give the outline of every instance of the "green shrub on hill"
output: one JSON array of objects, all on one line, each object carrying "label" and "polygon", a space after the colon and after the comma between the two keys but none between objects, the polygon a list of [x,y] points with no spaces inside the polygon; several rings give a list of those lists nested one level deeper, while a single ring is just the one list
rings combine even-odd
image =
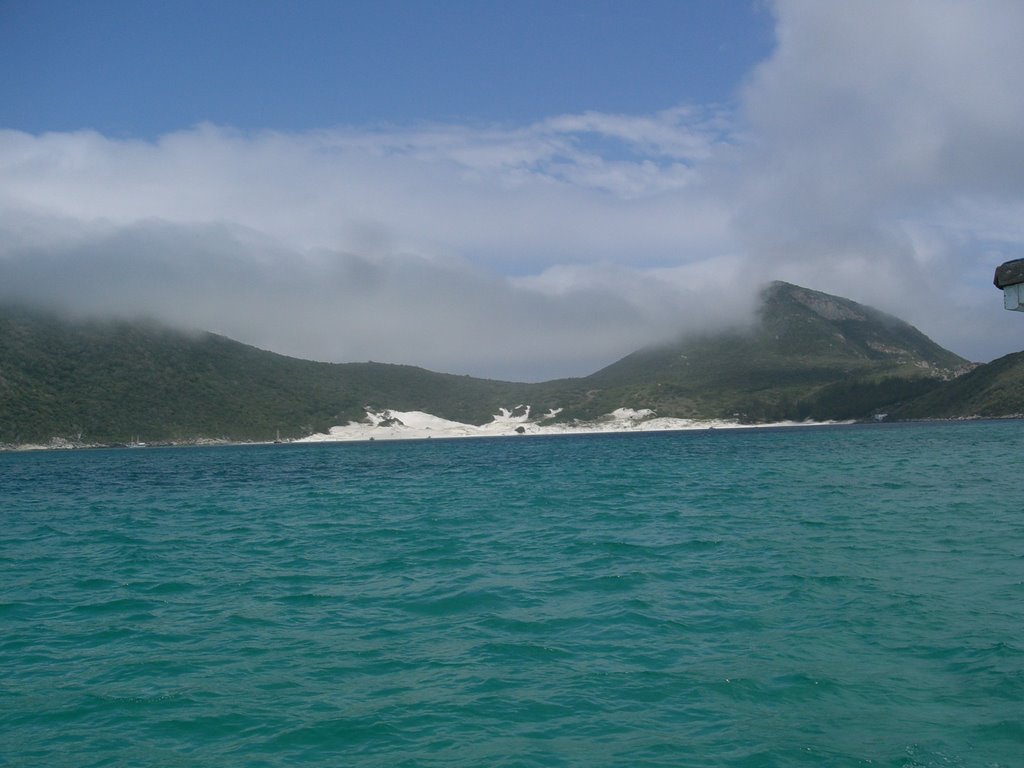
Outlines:
[{"label": "green shrub on hill", "polygon": [[145,322],[107,321],[75,322],[24,308],[0,308],[0,444],[48,441],[55,436],[82,443],[160,442],[208,438],[251,440],[298,437],[364,418],[366,409],[421,410],[446,419],[480,425],[502,409],[528,404],[535,420],[558,408],[557,421],[594,420],[622,407],[652,409],[657,415],[697,419],[735,419],[750,423],[784,420],[867,419],[884,412],[899,418],[1024,413],[1024,358],[1011,356],[957,378],[972,366],[900,320],[851,301],[785,283],[773,283],[765,292],[757,322],[746,328],[680,339],[676,343],[640,350],[587,377],[528,385],[438,373],[410,366],[373,363],[329,364],[296,359],[261,350],[210,333],[188,334]]}]

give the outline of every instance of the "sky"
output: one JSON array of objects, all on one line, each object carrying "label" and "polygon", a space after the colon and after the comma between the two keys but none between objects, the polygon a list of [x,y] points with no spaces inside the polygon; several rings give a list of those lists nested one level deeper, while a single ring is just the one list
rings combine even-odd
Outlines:
[{"label": "sky", "polygon": [[676,0],[474,0],[136,2],[132,0],[0,0],[0,300],[40,304],[83,316],[151,317],[181,327],[214,331],[277,352],[319,360],[400,362],[456,373],[520,380],[587,374],[640,347],[687,333],[713,331],[751,321],[761,285],[779,278],[867,303],[912,322],[942,345],[980,362],[1024,348],[1024,317],[1004,311],[991,277],[999,262],[1024,256],[1023,46],[1024,5],[1016,0]]}]

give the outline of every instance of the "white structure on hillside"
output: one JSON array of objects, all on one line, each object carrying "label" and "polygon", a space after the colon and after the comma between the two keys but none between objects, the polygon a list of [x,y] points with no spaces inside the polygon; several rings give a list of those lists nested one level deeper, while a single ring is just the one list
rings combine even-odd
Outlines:
[{"label": "white structure on hillside", "polygon": [[1024,311],[1024,259],[1016,259],[1002,264],[995,270],[994,284],[1004,292],[1004,306],[1006,310]]}]

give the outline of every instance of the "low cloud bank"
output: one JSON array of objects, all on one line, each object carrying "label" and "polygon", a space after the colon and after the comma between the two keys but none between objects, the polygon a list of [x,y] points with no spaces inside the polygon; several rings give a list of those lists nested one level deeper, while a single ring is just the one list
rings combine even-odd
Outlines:
[{"label": "low cloud bank", "polygon": [[778,48],[747,79],[735,105],[688,105],[650,115],[568,114],[525,126],[433,125],[358,131],[343,128],[299,134],[245,134],[205,124],[148,142],[113,139],[89,132],[34,135],[0,130],[0,299],[29,301],[87,314],[145,315],[186,327],[210,329],[274,351],[315,359],[408,362],[439,370],[524,380],[586,374],[641,346],[685,331],[710,330],[749,321],[757,287],[780,278],[869,303],[910,320],[946,347],[981,361],[1021,348],[1020,318],[1004,312],[990,278],[997,263],[1024,255],[1024,165],[1016,133],[1024,120],[1024,92],[1016,81],[1024,58],[1013,32],[1024,27],[1024,7],[1018,3],[874,2],[851,5],[782,0],[774,3]]},{"label": "low cloud bank", "polygon": [[[432,369],[520,380],[588,374],[635,349],[693,328],[714,328],[747,322],[755,286],[712,293],[708,285],[734,286],[735,261],[720,251],[728,236],[725,208],[697,188],[692,164],[711,153],[718,134],[680,122],[692,114],[684,109],[649,118],[591,115],[568,117],[518,130],[445,127],[376,134],[243,135],[206,125],[152,143],[119,141],[88,133],[35,136],[0,132],[0,157],[8,172],[0,182],[0,298],[30,301],[86,314],[147,315],[176,325],[213,330],[281,353],[330,361],[374,360],[418,364]],[[643,158],[608,159],[594,153],[595,135],[643,149]]]},{"label": "low cloud bank", "polygon": [[706,297],[693,294],[684,276],[661,278],[613,265],[577,267],[516,279],[492,275],[464,263],[435,261],[412,255],[392,254],[369,257],[333,251],[298,252],[261,242],[254,234],[221,225],[185,225],[146,221],[122,227],[99,225],[88,235],[77,225],[73,236],[5,258],[0,300],[33,302],[84,316],[151,317],[179,327],[216,332],[275,351],[315,360],[403,362],[445,371],[516,380],[540,380],[588,373],[641,346],[667,338],[681,327],[715,327],[744,321],[750,304],[716,301],[712,312]]}]

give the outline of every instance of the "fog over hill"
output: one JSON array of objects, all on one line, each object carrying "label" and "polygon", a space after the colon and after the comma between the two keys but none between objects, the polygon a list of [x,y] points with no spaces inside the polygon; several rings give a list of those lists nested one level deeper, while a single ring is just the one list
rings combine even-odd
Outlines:
[{"label": "fog over hill", "polygon": [[149,315],[173,326],[209,330],[281,353],[327,361],[380,360],[501,378],[579,377],[645,344],[686,332],[716,331],[749,321],[759,287],[776,278],[852,298],[905,318],[960,355],[983,361],[1021,348],[1018,324],[1005,318],[989,283],[994,266],[1023,252],[1024,163],[1019,137],[1024,118],[1023,4],[1015,1],[821,3],[777,0],[757,6],[770,18],[775,44],[723,98],[705,103],[662,101],[659,107],[631,113],[585,108],[502,122],[467,119],[263,130],[210,123],[178,125],[144,137],[88,130],[0,130],[0,301],[27,301],[81,314]]},{"label": "fog over hill", "polygon": [[[762,292],[753,324],[733,330],[688,335],[642,348],[590,375],[530,384],[437,373],[413,366],[372,363],[319,363],[278,355],[209,333],[186,334],[157,324],[116,320],[73,321],[33,309],[6,307],[0,314],[0,443],[46,442],[56,437],[83,444],[210,439],[255,440],[303,437],[351,422],[367,421],[386,428],[392,420],[387,412],[420,412],[453,422],[483,426],[503,412],[515,412],[530,424],[595,424],[624,409],[640,419],[666,418],[754,424],[787,420],[875,419],[891,411],[915,416],[968,415],[957,403],[977,403],[988,416],[1024,412],[1018,389],[989,406],[985,366],[964,377],[972,364],[938,345],[908,323],[856,302],[777,281]],[[940,403],[935,406],[914,408],[916,403]]]}]

